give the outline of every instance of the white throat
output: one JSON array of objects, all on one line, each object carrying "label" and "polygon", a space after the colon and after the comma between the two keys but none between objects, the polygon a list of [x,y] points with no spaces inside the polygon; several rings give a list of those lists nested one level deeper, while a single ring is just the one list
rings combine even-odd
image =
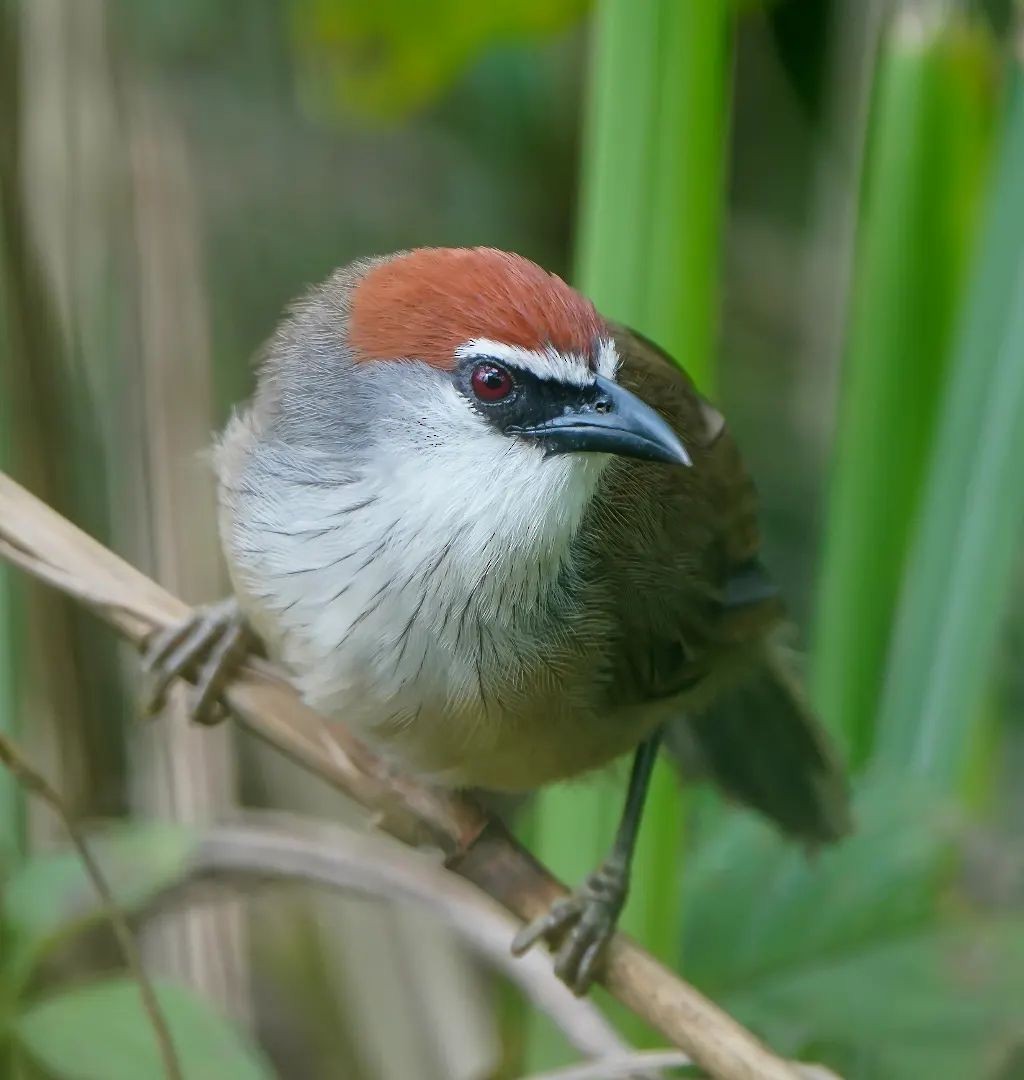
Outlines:
[{"label": "white throat", "polygon": [[460,587],[478,592],[480,603],[490,605],[488,617],[500,620],[513,606],[533,606],[558,576],[608,458],[603,455],[566,455],[546,457],[537,446],[482,430],[470,454],[446,444],[431,446],[414,459],[404,459],[389,479],[384,504],[402,518],[400,530],[408,550],[451,550],[444,562],[448,573],[459,580]]}]

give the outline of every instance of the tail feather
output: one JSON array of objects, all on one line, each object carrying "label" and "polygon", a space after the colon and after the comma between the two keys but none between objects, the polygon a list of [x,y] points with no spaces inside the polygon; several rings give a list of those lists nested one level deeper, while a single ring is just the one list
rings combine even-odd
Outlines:
[{"label": "tail feather", "polygon": [[763,813],[785,832],[813,844],[835,841],[851,829],[848,789],[843,769],[827,734],[809,706],[795,680],[783,668],[782,657],[772,650],[736,681],[723,688],[705,708],[680,719],[669,732],[668,743],[691,769],[693,764],[732,797]]}]

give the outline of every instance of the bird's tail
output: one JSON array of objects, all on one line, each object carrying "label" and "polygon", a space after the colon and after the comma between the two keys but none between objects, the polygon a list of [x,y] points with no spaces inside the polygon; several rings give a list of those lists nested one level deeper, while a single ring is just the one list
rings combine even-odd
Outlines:
[{"label": "bird's tail", "polygon": [[851,828],[848,790],[842,765],[828,735],[810,707],[797,681],[785,670],[783,654],[769,645],[760,661],[719,692],[707,706],[670,726],[667,740],[688,772],[693,768],[721,786],[727,794],[766,815],[784,831],[813,845],[835,841]]}]

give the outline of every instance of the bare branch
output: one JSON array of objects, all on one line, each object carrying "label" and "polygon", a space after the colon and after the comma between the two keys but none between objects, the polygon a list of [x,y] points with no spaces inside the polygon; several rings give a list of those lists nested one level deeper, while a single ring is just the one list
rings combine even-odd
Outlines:
[{"label": "bare branch", "polygon": [[[367,808],[382,828],[406,841],[430,841],[444,852],[448,868],[471,881],[520,918],[530,920],[566,891],[501,825],[468,800],[394,773],[340,725],[330,725],[301,702],[293,688],[265,663],[248,664],[225,693],[229,705],[241,724]],[[18,564],[58,587],[74,582],[69,591],[94,599],[93,608],[123,635],[140,646],[153,630],[181,620],[189,611],[181,602],[0,473],[0,539],[18,552]],[[766,1049],[756,1037],[624,935],[618,933],[611,943],[601,982],[618,999],[719,1080],[797,1080],[797,1070]]]},{"label": "bare branch", "polygon": [[134,935],[86,841],[60,795],[39,772],[35,770],[8,739],[0,734],[0,760],[28,791],[47,802],[60,818],[103,905],[103,913],[110,923],[122,952],[126,967],[137,985],[142,1004],[152,1026],[167,1080],[185,1080],[166,1019],[149,978],[142,964]]}]

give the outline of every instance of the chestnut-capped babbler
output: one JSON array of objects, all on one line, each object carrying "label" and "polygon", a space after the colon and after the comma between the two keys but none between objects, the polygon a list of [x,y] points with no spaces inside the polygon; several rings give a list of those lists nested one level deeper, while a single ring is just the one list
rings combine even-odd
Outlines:
[{"label": "chestnut-capped babbler", "polygon": [[754,490],[721,415],[655,344],[607,319],[562,280],[517,255],[483,248],[416,250],[354,262],[294,305],[266,347],[253,401],[229,423],[217,450],[221,534],[236,600],[155,640],[149,653],[155,700],[172,677],[203,660],[197,711],[207,713],[247,624],[289,672],[311,706],[341,720],[397,765],[442,785],[518,793],[588,772],[635,750],[624,815],[609,857],[575,894],[519,934],[519,951],[543,937],[560,943],[555,970],[578,992],[589,984],[626,895],[630,860],[651,769],[663,733],[678,733],[705,776],[811,845],[834,840],[848,828],[846,785],[828,741],[785,670],[774,634],[783,616],[777,592],[760,563]]}]

